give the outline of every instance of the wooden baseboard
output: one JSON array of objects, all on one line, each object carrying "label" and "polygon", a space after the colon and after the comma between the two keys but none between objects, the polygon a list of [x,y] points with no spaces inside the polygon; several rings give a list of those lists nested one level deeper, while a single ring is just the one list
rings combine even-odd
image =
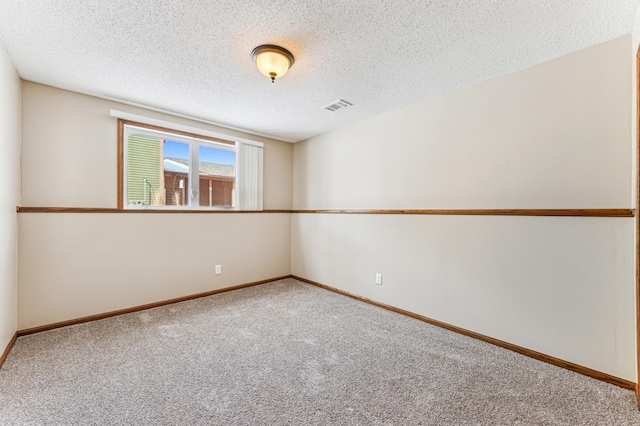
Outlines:
[{"label": "wooden baseboard", "polygon": [[401,314],[411,317],[436,326],[489,343],[550,364],[563,368],[630,390],[636,391],[636,383],[601,372],[544,354],[465,329],[439,321],[402,309],[366,298],[326,285],[293,275],[292,278],[357,300]]},{"label": "wooden baseboard", "polygon": [[15,343],[18,336],[18,333],[16,332],[11,339],[8,344],[6,348],[0,357],[0,368],[1,368],[8,355],[12,348]]},{"label": "wooden baseboard", "polygon": [[20,330],[17,333],[17,337],[23,336],[59,328],[103,319],[111,317],[140,311],[168,305],[222,293],[249,287],[289,278],[292,276],[288,275],[279,277],[258,281],[206,292],[157,302],[133,307],[69,320],[41,326]]},{"label": "wooden baseboard", "polygon": [[294,275],[283,276],[187,296],[94,315],[32,328],[17,331],[0,358],[0,368],[18,337],[54,329],[140,311],[231,291],[276,281],[288,278],[292,278],[378,307],[411,317],[436,326],[483,341],[544,362],[582,374],[626,389],[636,391],[636,383],[535,351],[525,348],[436,320],[402,309],[376,301],[323,284]]}]

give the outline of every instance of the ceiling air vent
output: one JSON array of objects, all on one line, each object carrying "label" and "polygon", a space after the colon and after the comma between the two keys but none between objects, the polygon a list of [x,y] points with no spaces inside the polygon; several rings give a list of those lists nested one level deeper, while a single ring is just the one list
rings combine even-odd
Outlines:
[{"label": "ceiling air vent", "polygon": [[344,109],[353,105],[348,102],[343,100],[338,100],[322,108],[332,112]]}]

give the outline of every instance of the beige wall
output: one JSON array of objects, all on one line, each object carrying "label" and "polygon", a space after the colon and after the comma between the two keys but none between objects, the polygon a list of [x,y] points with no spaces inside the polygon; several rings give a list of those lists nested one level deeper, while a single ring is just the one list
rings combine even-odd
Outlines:
[{"label": "beige wall", "polygon": [[[290,274],[290,214],[252,214],[33,214],[20,214],[19,287],[19,329],[31,327],[285,275]],[[23,92],[22,206],[116,207],[117,162],[116,158],[117,134],[116,119],[110,116],[110,108],[118,110],[264,142],[264,209],[291,209],[292,144],[245,134],[155,112],[24,81]],[[216,277],[213,270],[216,264],[222,264],[223,274]]]},{"label": "beige wall", "polygon": [[257,141],[264,143],[264,209],[291,209],[292,144],[239,132],[102,99],[29,82],[23,82],[23,107],[22,206],[71,207],[117,207],[117,133],[116,118],[109,116],[112,109]]},{"label": "beige wall", "polygon": [[[349,126],[294,145],[294,207],[298,209],[356,208],[416,209],[573,208],[628,208],[632,206],[632,74],[631,35],[451,94]],[[306,214],[292,217],[292,273],[310,279],[633,381],[636,381],[634,299],[634,219],[628,218],[465,217],[330,215]],[[374,273],[383,273],[383,286],[375,286]]]},{"label": "beige wall", "polygon": [[[27,328],[212,290],[290,274],[290,214],[188,214],[20,214],[19,286],[19,329]],[[214,275],[215,264],[222,264],[222,275]]]},{"label": "beige wall", "polygon": [[[631,52],[632,70],[631,83],[633,87],[632,94],[632,141],[638,141],[638,112],[637,108],[638,102],[638,87],[639,83],[638,76],[637,57],[640,40],[640,7],[636,13],[633,33],[632,31],[631,38],[632,36]],[[632,144],[633,168],[633,176],[637,176],[637,154],[637,143]],[[637,185],[634,185],[632,191],[633,205],[637,205]]]},{"label": "beige wall", "polygon": [[0,192],[0,356],[16,331],[17,321],[17,271],[18,229],[16,207],[20,201],[20,122],[21,82],[3,45],[0,42],[0,181],[1,185]]},{"label": "beige wall", "polygon": [[510,75],[482,83],[467,89],[339,129],[294,146],[294,208],[304,209],[327,208],[478,208],[600,208],[629,207],[631,202],[631,94],[630,36],[625,37]]},{"label": "beige wall", "polygon": [[[293,216],[292,270],[293,274],[454,325],[633,381],[635,376],[633,257],[633,219],[601,218],[544,218],[526,217],[329,215],[302,214]],[[375,285],[375,273],[383,273],[383,286]]]}]

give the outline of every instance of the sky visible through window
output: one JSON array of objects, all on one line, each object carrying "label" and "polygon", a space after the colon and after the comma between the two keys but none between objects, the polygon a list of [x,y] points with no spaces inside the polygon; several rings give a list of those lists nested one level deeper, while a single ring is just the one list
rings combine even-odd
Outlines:
[{"label": "sky visible through window", "polygon": [[[201,149],[199,155],[199,161],[204,162],[231,165],[235,165],[236,155],[234,151],[228,151],[207,147],[207,149]],[[164,147],[164,158],[175,158],[187,160],[189,159],[189,145],[185,143],[173,141],[166,141]]]}]

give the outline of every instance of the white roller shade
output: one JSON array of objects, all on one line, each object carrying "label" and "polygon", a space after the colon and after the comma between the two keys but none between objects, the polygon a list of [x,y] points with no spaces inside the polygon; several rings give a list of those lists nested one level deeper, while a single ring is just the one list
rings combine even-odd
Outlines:
[{"label": "white roller shade", "polygon": [[263,148],[260,146],[238,142],[236,155],[237,169],[237,180],[238,208],[241,210],[263,210]]}]

